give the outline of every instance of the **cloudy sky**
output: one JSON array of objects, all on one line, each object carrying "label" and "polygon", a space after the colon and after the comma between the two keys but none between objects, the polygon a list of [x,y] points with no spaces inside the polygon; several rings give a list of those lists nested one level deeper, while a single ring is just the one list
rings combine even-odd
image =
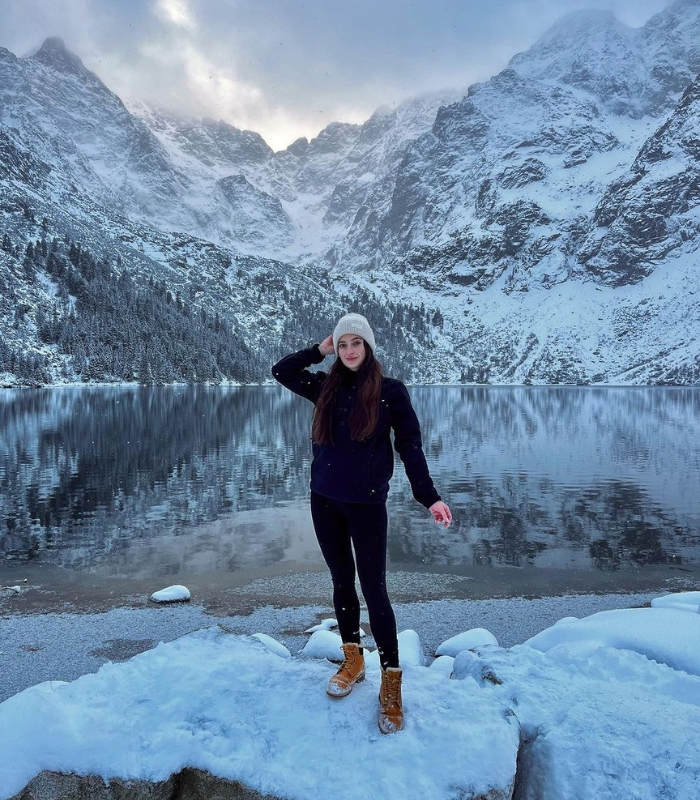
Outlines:
[{"label": "cloudy sky", "polygon": [[553,22],[570,11],[592,7],[612,10],[622,22],[638,27],[670,0],[403,0],[0,0],[0,45],[21,56],[35,51],[46,36],[59,36],[116,94],[190,116],[221,118],[236,126],[259,131],[273,148],[281,149],[300,136],[313,137],[330,121],[363,122],[377,108],[426,92],[449,88],[464,88],[501,70],[514,53],[528,48]]}]

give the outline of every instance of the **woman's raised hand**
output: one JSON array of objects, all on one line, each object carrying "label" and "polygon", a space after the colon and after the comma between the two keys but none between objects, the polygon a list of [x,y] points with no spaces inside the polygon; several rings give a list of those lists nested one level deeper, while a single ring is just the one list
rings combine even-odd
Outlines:
[{"label": "woman's raised hand", "polygon": [[443,501],[438,501],[430,506],[429,510],[433,518],[436,523],[442,523],[445,528],[449,526],[452,520],[452,515],[448,506]]},{"label": "woman's raised hand", "polygon": [[333,336],[332,334],[327,337],[320,343],[319,348],[320,353],[325,356],[333,354],[335,351],[333,343]]}]

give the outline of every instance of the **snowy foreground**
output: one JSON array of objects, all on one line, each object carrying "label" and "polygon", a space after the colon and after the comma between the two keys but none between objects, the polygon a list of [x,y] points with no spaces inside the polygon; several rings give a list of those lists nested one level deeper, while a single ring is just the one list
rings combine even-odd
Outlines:
[{"label": "snowy foreground", "polygon": [[695,800],[700,797],[700,591],[657,598],[651,608],[604,611],[583,619],[566,618],[521,645],[500,649],[489,632],[479,628],[452,638],[438,648],[439,657],[426,667],[417,634],[405,630],[399,639],[405,676],[406,729],[395,736],[383,737],[375,727],[379,675],[376,657],[368,657],[368,678],[343,701],[327,699],[323,687],[335,668],[325,659],[339,656],[339,639],[329,625],[319,625],[298,657],[267,635],[237,636],[216,627],[194,633],[69,683],[49,682],[29,688],[0,704],[0,800],[10,798],[43,770],[126,779],[164,780],[188,765],[280,798],[354,800],[358,797],[397,800],[490,797],[511,797],[515,785],[517,800],[622,800]]}]

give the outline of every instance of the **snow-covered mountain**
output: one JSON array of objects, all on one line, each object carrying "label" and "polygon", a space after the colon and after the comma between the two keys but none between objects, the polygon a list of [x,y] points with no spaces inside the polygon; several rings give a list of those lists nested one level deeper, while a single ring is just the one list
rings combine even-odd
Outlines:
[{"label": "snow-covered mountain", "polygon": [[[417,98],[393,109],[380,109],[363,125],[332,123],[311,141],[301,139],[275,154],[258,134],[215,121],[182,119],[136,104],[125,104],[56,39],[48,39],[34,56],[21,59],[0,48],[0,189],[4,230],[13,245],[0,253],[0,273],[17,294],[3,314],[16,346],[32,347],[31,323],[25,336],[10,312],[23,302],[30,324],[35,306],[52,309],[50,280],[26,285],[17,248],[28,240],[59,234],[86,243],[98,254],[110,252],[145,279],[164,280],[172,292],[190,292],[193,303],[225,316],[252,346],[283,333],[282,321],[309,301],[304,285],[330,316],[349,301],[336,298],[338,292],[374,299],[373,314],[409,343],[408,374],[430,381],[554,382],[699,382],[700,352],[696,335],[700,306],[687,283],[694,284],[699,230],[697,149],[700,54],[700,0],[678,0],[637,30],[624,25],[608,12],[587,11],[568,15],[490,81],[471,87],[463,98],[453,92]],[[256,309],[260,286],[251,288],[244,271],[251,258],[270,276],[268,303],[277,313]],[[225,293],[215,287],[221,265],[230,282]],[[229,309],[231,291],[238,297],[235,321]],[[419,356],[425,346],[433,350],[427,362]],[[270,287],[285,285],[288,297]]]},{"label": "snow-covered mountain", "polygon": [[[231,207],[232,226],[217,221],[220,230],[207,232],[222,245],[232,242],[244,249],[254,247],[256,253],[296,260],[317,256],[346,231],[369,194],[395,174],[407,145],[430,128],[440,107],[459,98],[456,92],[445,92],[416,98],[393,109],[380,109],[363,125],[332,123],[311,140],[300,138],[283,151],[273,153],[258,135],[219,122],[178,119],[136,104],[132,107],[133,114],[147,126],[168,153],[172,164],[200,188],[202,197],[209,197],[213,187],[223,192]],[[267,225],[249,228],[248,217],[266,220]]]},{"label": "snow-covered mountain", "polygon": [[[629,381],[657,381],[700,380],[700,365],[694,329],[700,310],[685,281],[699,243],[692,143],[700,128],[692,87],[681,97],[700,65],[700,2],[681,0],[637,30],[625,27],[607,12],[576,13],[561,21],[527,52],[516,56],[502,73],[470,90],[464,100],[439,110],[434,126],[408,147],[394,184],[371,199],[330,253],[331,264],[383,272],[385,282],[406,297],[442,294],[446,333],[470,363],[467,375],[497,381]],[[668,271],[660,305],[658,281],[639,282],[659,269]],[[673,159],[656,157],[662,140]],[[607,287],[636,286],[633,292],[610,292]]]},{"label": "snow-covered mountain", "polygon": [[472,87],[465,99],[440,111],[430,132],[418,138],[408,150],[392,192],[376,198],[336,250],[344,261],[361,251],[360,260],[372,259],[374,264],[418,260],[422,267],[435,265],[446,279],[462,285],[487,285],[507,270],[511,288],[518,288],[519,276],[535,267],[545,285],[567,277],[571,263],[567,258],[578,231],[593,223],[592,212],[608,186],[628,169],[649,135],[665,120],[700,67],[700,2],[683,0],[635,31],[621,24],[608,12],[581,12],[567,16],[526,53],[515,56],[505,70],[486,83]]}]

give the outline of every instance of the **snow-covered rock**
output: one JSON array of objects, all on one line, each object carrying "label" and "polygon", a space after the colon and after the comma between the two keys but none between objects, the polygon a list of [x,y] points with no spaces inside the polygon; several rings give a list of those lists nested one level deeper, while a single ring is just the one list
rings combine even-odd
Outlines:
[{"label": "snow-covered rock", "polygon": [[316,625],[309,628],[304,631],[306,633],[314,633],[317,631],[325,630],[329,630],[337,628],[337,620],[333,618],[326,618]]},{"label": "snow-covered rock", "polygon": [[528,642],[509,649],[489,648],[487,660],[467,650],[455,659],[455,675],[479,679],[481,662],[488,664],[497,681],[479,681],[486,691],[511,699],[522,727],[518,796],[530,800],[557,800],[564,797],[585,800],[606,797],[661,797],[665,794],[677,800],[695,797],[700,786],[700,758],[693,743],[695,731],[700,730],[700,678],[683,670],[694,663],[700,650],[700,627],[684,623],[697,617],[684,611],[651,608],[604,612],[582,619],[552,626]]},{"label": "snow-covered rock", "polygon": [[398,637],[399,651],[400,661],[402,666],[406,665],[421,666],[425,665],[425,658],[419,636],[415,630],[408,629],[399,632]]},{"label": "snow-covered rock", "polygon": [[437,657],[445,655],[454,657],[464,650],[469,650],[488,645],[498,646],[498,642],[495,636],[487,630],[482,628],[474,628],[456,635],[450,638],[438,646],[436,653]]},{"label": "snow-covered rock", "polygon": [[467,678],[472,678],[480,685],[487,683],[494,685],[498,685],[502,682],[496,673],[490,662],[479,653],[470,649],[468,650],[462,650],[454,659],[453,667],[451,677],[456,680],[463,680]]},{"label": "snow-covered rock", "polygon": [[452,674],[454,662],[454,657],[446,655],[440,656],[432,661],[429,667],[431,669],[441,673],[448,677]]},{"label": "snow-covered rock", "polygon": [[313,633],[304,647],[301,652],[302,657],[318,659],[325,659],[336,662],[343,661],[342,640],[339,634],[326,629],[319,629]]},{"label": "snow-covered rock", "polygon": [[269,650],[282,658],[290,658],[291,654],[287,647],[272,637],[264,633],[253,633],[252,636],[263,644]]},{"label": "snow-covered rock", "polygon": [[[423,666],[425,663],[425,658],[419,636],[416,631],[410,629],[398,632],[399,658],[401,668],[408,666]],[[378,650],[368,651],[365,647],[365,663],[367,671],[376,671],[380,670],[380,663]]]},{"label": "snow-covered rock", "polygon": [[188,602],[191,598],[190,590],[187,587],[180,585],[173,585],[155,592],[150,597],[151,601],[158,603]]},{"label": "snow-covered rock", "polygon": [[[700,682],[698,678],[672,669],[629,650],[606,647],[578,656],[557,648],[545,653],[522,644],[509,650],[495,650],[488,659],[502,683],[498,685],[483,684],[483,691],[510,698],[522,727],[523,736],[519,760],[519,796],[528,800],[596,800],[603,797],[671,797],[677,800],[696,797],[700,783],[700,764],[694,734],[700,727]],[[682,624],[676,620],[676,639],[684,638]],[[566,631],[569,626],[558,626],[555,631]]]},{"label": "snow-covered rock", "polygon": [[409,666],[404,675],[405,728],[399,735],[383,737],[376,728],[379,675],[371,674],[341,702],[328,699],[324,690],[333,668],[324,662],[280,658],[251,640],[210,628],[158,647],[120,664],[111,664],[72,683],[45,683],[25,691],[0,704],[0,800],[6,800],[22,790],[42,770],[90,775],[105,779],[164,781],[191,766],[266,795],[310,800],[332,796],[340,800],[356,800],[358,789],[358,764],[362,766],[363,796],[388,800],[404,800],[408,797],[509,799],[512,795],[520,726],[496,696],[466,682],[449,682],[432,670]]}]

